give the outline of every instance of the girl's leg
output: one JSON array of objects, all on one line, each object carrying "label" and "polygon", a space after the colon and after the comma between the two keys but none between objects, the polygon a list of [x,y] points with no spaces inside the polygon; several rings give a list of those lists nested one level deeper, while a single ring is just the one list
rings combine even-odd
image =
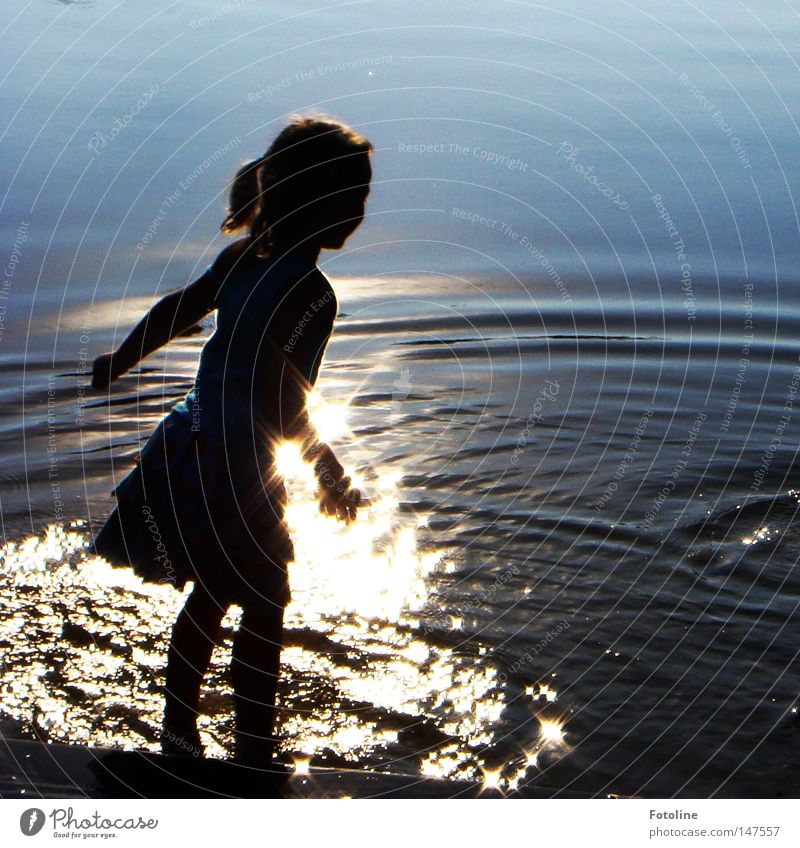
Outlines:
[{"label": "girl's leg", "polygon": [[218,642],[222,620],[226,611],[201,585],[195,585],[175,623],[169,647],[166,675],[166,692],[162,746],[167,753],[198,753],[201,749],[196,723],[199,707],[201,684],[209,665],[214,646]]},{"label": "girl's leg", "polygon": [[234,639],[231,669],[233,682],[236,714],[236,757],[243,760],[268,761],[271,757],[273,745],[272,735],[275,715],[275,705],[282,644],[283,620],[283,609],[277,607],[273,609],[256,608],[244,609],[240,625]]}]

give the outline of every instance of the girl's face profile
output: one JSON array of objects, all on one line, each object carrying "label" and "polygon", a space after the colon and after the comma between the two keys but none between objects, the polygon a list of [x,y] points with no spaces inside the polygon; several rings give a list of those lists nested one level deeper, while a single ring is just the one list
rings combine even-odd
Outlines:
[{"label": "girl's face profile", "polygon": [[356,174],[356,185],[351,189],[338,193],[332,197],[327,218],[330,223],[321,234],[320,246],[329,249],[337,249],[342,247],[346,241],[363,221],[366,201],[369,193],[369,185],[371,178],[371,167],[368,158],[365,153],[365,166],[363,172]]}]

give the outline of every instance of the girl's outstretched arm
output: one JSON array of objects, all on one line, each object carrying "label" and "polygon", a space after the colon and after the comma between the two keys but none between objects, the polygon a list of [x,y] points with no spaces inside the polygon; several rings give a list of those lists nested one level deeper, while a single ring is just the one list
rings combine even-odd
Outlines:
[{"label": "girl's outstretched arm", "polygon": [[101,355],[93,363],[92,388],[99,389],[107,387],[111,382],[184,331],[194,325],[214,309],[215,298],[219,285],[218,279],[210,270],[185,288],[166,295],[150,310],[115,351]]},{"label": "girl's outstretched arm", "polygon": [[198,322],[216,307],[216,299],[222,280],[241,262],[246,260],[249,239],[244,238],[232,243],[222,250],[210,269],[190,285],[164,297],[149,311],[115,352],[103,354],[94,361],[92,385],[95,389],[105,388],[115,379],[127,371],[143,359]]}]

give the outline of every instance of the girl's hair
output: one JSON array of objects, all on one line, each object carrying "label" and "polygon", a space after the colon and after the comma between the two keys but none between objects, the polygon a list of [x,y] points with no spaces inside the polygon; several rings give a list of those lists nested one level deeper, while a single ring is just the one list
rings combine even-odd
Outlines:
[{"label": "girl's hair", "polygon": [[264,255],[276,244],[298,244],[309,236],[308,225],[303,226],[304,212],[308,215],[310,207],[319,201],[351,188],[366,186],[369,176],[363,155],[371,153],[373,146],[368,140],[346,125],[329,119],[303,117],[295,120],[282,130],[263,157],[247,163],[239,169],[231,185],[226,219],[221,226],[222,233],[231,234],[247,228],[257,255]]}]

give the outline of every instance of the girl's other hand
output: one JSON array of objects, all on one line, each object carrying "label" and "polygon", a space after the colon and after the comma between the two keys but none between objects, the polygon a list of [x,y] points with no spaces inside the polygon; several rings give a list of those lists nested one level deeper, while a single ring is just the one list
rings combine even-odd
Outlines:
[{"label": "girl's other hand", "polygon": [[333,515],[347,523],[355,520],[362,497],[360,490],[351,486],[351,477],[344,477],[333,486],[321,485],[319,491],[320,511],[328,515]]},{"label": "girl's other hand", "polygon": [[92,380],[91,384],[93,389],[103,389],[107,388],[117,375],[113,371],[113,353],[106,353],[97,357],[93,363]]},{"label": "girl's other hand", "polygon": [[348,523],[356,519],[358,509],[362,501],[362,496],[360,490],[354,487],[350,487],[339,507],[338,517]]}]

